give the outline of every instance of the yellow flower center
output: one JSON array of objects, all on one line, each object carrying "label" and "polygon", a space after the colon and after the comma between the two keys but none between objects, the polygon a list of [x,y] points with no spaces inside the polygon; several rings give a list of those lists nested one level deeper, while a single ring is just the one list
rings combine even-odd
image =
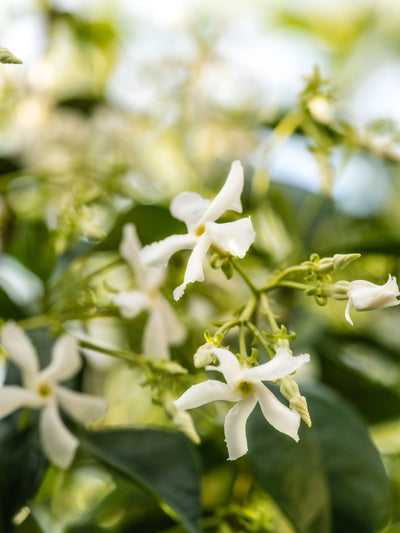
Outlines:
[{"label": "yellow flower center", "polygon": [[240,392],[244,395],[245,395],[249,394],[253,392],[253,385],[251,382],[243,381],[239,383],[238,388]]},{"label": "yellow flower center", "polygon": [[204,234],[205,230],[206,230],[205,225],[200,225],[196,230],[196,236],[199,237]]},{"label": "yellow flower center", "polygon": [[43,383],[38,386],[38,394],[43,397],[48,397],[51,393],[51,388],[45,383]]}]

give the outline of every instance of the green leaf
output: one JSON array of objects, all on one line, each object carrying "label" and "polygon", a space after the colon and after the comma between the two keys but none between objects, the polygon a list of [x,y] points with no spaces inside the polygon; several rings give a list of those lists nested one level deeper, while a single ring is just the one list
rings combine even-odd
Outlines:
[{"label": "green leaf", "polygon": [[87,431],[79,429],[78,434],[83,448],[100,461],[137,483],[138,482],[168,505],[176,514],[189,533],[199,533],[200,529],[199,521],[200,513],[200,470],[196,454],[193,446],[183,435],[165,430],[149,429],[128,429],[123,429],[100,431]]},{"label": "green leaf", "polygon": [[293,524],[297,533],[371,533],[382,527],[387,519],[389,510],[389,485],[380,456],[370,439],[366,426],[352,407],[330,389],[323,385],[301,386],[301,391],[307,399],[313,426],[310,430],[302,424],[298,443],[269,426],[259,411],[250,418],[248,430],[249,450],[250,459],[261,482]]},{"label": "green leaf", "polygon": [[4,47],[0,47],[0,62],[6,64],[22,64],[22,61],[15,56],[11,51]]},{"label": "green leaf", "polygon": [[32,424],[22,431],[17,430],[19,415],[12,415],[0,421],[0,531],[13,531],[12,520],[15,514],[33,498],[39,488],[47,469],[48,463],[41,449],[37,424]]}]

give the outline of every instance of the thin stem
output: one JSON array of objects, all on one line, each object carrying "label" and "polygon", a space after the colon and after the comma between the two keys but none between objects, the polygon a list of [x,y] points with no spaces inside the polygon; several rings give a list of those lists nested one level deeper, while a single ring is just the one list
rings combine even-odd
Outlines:
[{"label": "thin stem", "polygon": [[54,322],[53,319],[47,315],[39,315],[19,320],[18,325],[22,328],[26,330],[37,329],[43,327],[47,327],[55,323]]},{"label": "thin stem", "polygon": [[243,361],[246,361],[248,357],[248,353],[247,352],[245,334],[244,323],[242,322],[239,327],[239,342],[240,354],[243,359]]},{"label": "thin stem", "polygon": [[294,273],[298,273],[311,270],[308,265],[296,265],[287,268],[281,272],[279,272],[271,277],[261,289],[262,292],[268,292],[274,289],[281,284],[281,280],[288,275]]},{"label": "thin stem", "polygon": [[262,301],[262,312],[264,313],[268,320],[270,324],[273,333],[281,331],[280,330],[280,329],[273,313],[270,307],[268,297],[264,294],[263,293],[261,303]]},{"label": "thin stem", "polygon": [[258,296],[260,291],[256,288],[250,279],[247,275],[242,269],[242,268],[238,266],[236,262],[231,259],[231,263],[236,271],[237,271],[242,278],[253,293],[253,294]]},{"label": "thin stem", "polygon": [[262,334],[255,325],[249,322],[245,324],[249,330],[260,343],[266,351],[270,357],[271,358],[274,356],[273,349],[270,343],[266,340]]}]

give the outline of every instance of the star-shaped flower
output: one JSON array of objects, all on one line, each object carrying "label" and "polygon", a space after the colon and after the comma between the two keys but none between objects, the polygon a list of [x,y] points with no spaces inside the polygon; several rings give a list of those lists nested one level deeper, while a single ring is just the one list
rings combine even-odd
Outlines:
[{"label": "star-shaped flower", "polygon": [[396,279],[389,274],[388,281],[382,286],[363,280],[357,280],[350,282],[347,294],[348,296],[348,303],[345,312],[345,319],[353,326],[353,322],[350,316],[350,310],[353,306],[358,311],[363,311],[399,305],[400,301],[396,299],[400,294]]},{"label": "star-shaped flower", "polygon": [[174,299],[178,300],[183,294],[188,283],[204,280],[203,261],[209,248],[213,244],[226,252],[238,257],[243,258],[255,238],[255,234],[249,217],[232,222],[219,224],[214,222],[226,211],[231,210],[241,213],[242,209],[240,198],[244,186],[243,170],[239,161],[234,161],[226,181],[224,185],[213,201],[202,197],[199,193],[187,192],[180,193],[171,203],[170,208],[172,216],[186,223],[188,234],[173,235],[163,240],[144,247],[141,252],[141,257],[144,263],[155,266],[166,266],[171,256],[181,249],[193,249],[187,265],[183,283],[174,290]]},{"label": "star-shaped flower", "polygon": [[120,253],[134,273],[138,289],[130,291],[123,291],[113,296],[112,300],[119,308],[122,316],[126,318],[133,318],[143,311],[149,311],[149,317],[144,331],[143,344],[143,352],[158,359],[169,359],[169,345],[178,344],[184,340],[185,331],[168,301],[164,298],[159,289],[164,280],[165,272],[164,268],[148,266],[142,261],[140,253],[141,247],[134,224],[126,224],[123,229],[123,237],[120,247]]},{"label": "star-shaped flower", "polygon": [[282,404],[261,381],[273,381],[284,377],[294,372],[311,358],[308,353],[293,357],[288,350],[278,348],[274,357],[271,361],[256,367],[249,368],[241,366],[236,356],[228,350],[223,348],[214,348],[210,351],[219,359],[219,366],[207,366],[207,370],[220,371],[224,376],[226,383],[215,380],[209,380],[190,387],[180,398],[175,401],[175,405],[183,410],[195,408],[215,400],[225,400],[238,402],[230,409],[225,420],[225,436],[230,460],[235,460],[247,452],[246,426],[247,418],[259,402],[264,417],[274,428],[298,441],[298,430],[300,422],[300,414]]},{"label": "star-shaped flower", "polygon": [[68,468],[72,461],[79,443],[78,439],[65,426],[60,416],[58,408],[60,406],[74,419],[81,423],[86,423],[97,419],[104,414],[107,408],[106,401],[102,398],[73,391],[59,384],[59,382],[69,379],[78,372],[81,366],[81,359],[77,350],[76,342],[72,337],[64,335],[59,338],[53,347],[51,363],[44,369],[40,371],[37,354],[31,342],[20,327],[10,321],[3,326],[1,334],[2,343],[12,361],[21,369],[23,386],[7,385],[0,388],[0,419],[23,407],[41,409],[39,427],[42,446],[50,461],[62,468]]}]

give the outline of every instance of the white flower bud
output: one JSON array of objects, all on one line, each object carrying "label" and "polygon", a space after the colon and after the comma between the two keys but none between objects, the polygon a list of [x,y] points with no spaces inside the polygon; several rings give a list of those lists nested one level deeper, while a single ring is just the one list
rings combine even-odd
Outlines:
[{"label": "white flower bud", "polygon": [[382,286],[363,280],[356,280],[350,283],[348,291],[348,304],[345,311],[345,319],[353,326],[353,322],[350,316],[350,310],[353,306],[358,311],[365,311],[399,305],[400,301],[396,299],[400,294],[395,277],[389,276],[388,281]]},{"label": "white flower bud", "polygon": [[213,354],[210,350],[216,347],[212,342],[207,342],[199,347],[194,356],[194,364],[196,368],[202,368],[212,363],[215,359]]}]

